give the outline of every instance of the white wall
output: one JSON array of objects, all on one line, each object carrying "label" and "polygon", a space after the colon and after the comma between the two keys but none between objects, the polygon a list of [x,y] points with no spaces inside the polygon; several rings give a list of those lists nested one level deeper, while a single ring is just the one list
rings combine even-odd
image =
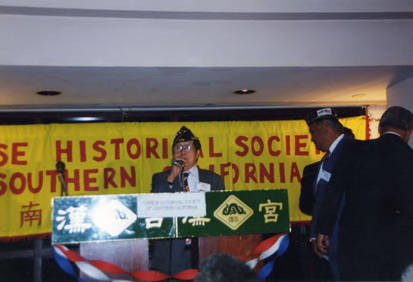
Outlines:
[{"label": "white wall", "polygon": [[369,121],[370,133],[370,139],[374,139],[379,137],[378,126],[380,119],[383,113],[386,109],[386,106],[369,106],[367,110],[367,113],[369,117],[370,123]]},{"label": "white wall", "polygon": [[42,0],[0,0],[0,5],[13,8],[43,8],[66,9],[103,10],[126,11],[145,11],[190,12],[232,12],[275,13],[333,13],[348,12],[352,13],[369,12],[409,12],[413,11],[413,2],[404,0],[345,0],[308,0],[304,1],[300,0],[262,0],[258,1],[244,0],[214,0],[204,1],[182,0],[153,0],[149,1],[139,0],[124,0],[120,1],[106,0],[78,0],[64,1]]},{"label": "white wall", "polygon": [[41,66],[89,66],[106,67],[110,66],[131,67],[256,67],[287,67],[370,66],[384,66],[413,65],[413,37],[409,35],[413,29],[413,20],[296,20],[206,20],[81,17],[6,15],[0,15],[0,65]]}]

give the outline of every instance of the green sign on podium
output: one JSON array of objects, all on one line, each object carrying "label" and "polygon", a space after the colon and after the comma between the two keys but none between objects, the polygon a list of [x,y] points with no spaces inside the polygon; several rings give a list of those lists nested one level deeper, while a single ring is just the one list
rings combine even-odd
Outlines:
[{"label": "green sign on podium", "polygon": [[52,239],[52,244],[66,244],[84,242],[114,240],[168,238],[246,234],[272,233],[289,232],[289,216],[287,190],[281,189],[271,190],[235,191],[217,191],[202,193],[170,193],[148,194],[112,195],[53,198]]}]

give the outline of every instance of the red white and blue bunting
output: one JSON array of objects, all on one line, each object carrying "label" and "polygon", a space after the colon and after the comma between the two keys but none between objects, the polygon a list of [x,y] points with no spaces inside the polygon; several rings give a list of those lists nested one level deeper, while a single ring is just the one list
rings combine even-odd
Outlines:
[{"label": "red white and blue bunting", "polygon": [[[54,256],[57,263],[64,271],[70,275],[78,278],[78,281],[85,282],[89,280],[98,281],[124,282],[129,281],[136,281],[136,279],[144,281],[162,281],[169,278],[181,280],[193,280],[199,271],[198,269],[189,269],[173,275],[172,276],[154,271],[146,271],[128,272],[116,265],[106,261],[98,260],[88,260],[75,252],[62,245],[54,245]],[[261,242],[251,253],[255,257],[245,263],[253,270],[261,260],[269,259],[259,271],[257,277],[260,280],[265,278],[273,271],[276,259],[282,255],[287,250],[289,243],[289,238],[287,233],[282,233],[269,238]],[[79,277],[79,273],[82,273],[82,277]]]}]

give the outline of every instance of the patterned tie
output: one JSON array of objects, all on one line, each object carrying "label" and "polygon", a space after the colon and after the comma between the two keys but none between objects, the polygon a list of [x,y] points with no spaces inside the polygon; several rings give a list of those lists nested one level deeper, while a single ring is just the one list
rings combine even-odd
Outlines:
[{"label": "patterned tie", "polygon": [[188,178],[189,174],[188,172],[184,172],[183,175],[183,190],[184,192],[188,192],[190,191],[188,183]]}]

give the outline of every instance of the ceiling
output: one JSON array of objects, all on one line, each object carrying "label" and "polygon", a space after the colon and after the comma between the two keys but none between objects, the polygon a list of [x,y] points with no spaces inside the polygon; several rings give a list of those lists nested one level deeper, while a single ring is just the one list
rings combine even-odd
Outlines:
[{"label": "ceiling", "polygon": [[[0,49],[0,111],[36,108],[62,109],[69,107],[84,107],[97,108],[119,106],[150,108],[155,107],[257,107],[261,106],[282,107],[301,107],[325,105],[386,105],[386,88],[413,76],[413,5],[402,1],[394,1],[391,6],[385,1],[376,0],[374,7],[352,1],[353,7],[343,5],[343,1],[310,1],[312,5],[300,6],[297,1],[265,1],[253,7],[249,2],[237,1],[213,1],[197,5],[189,1],[172,1],[164,6],[158,1],[128,1],[116,4],[110,1],[65,1],[58,3],[51,1],[0,1],[0,36],[3,40]],[[42,90],[55,90],[63,92],[57,96],[40,96],[35,93]],[[253,89],[257,93],[250,95],[237,95],[232,92],[239,89]]]},{"label": "ceiling", "polygon": [[[158,106],[178,106],[182,105],[195,106],[257,106],[261,105],[276,106],[312,106],[320,104],[351,105],[362,104],[379,104],[385,102],[387,86],[413,73],[413,67],[294,67],[282,68],[278,67],[234,68],[225,67],[219,68],[132,68],[107,67],[103,68],[79,67],[20,67],[0,67],[0,78],[1,104],[7,107],[11,105],[20,106],[86,105],[107,106],[113,105]],[[57,90],[63,93],[57,96],[40,96],[35,93],[42,90]],[[254,95],[236,95],[233,91],[244,88],[257,90]]]}]

